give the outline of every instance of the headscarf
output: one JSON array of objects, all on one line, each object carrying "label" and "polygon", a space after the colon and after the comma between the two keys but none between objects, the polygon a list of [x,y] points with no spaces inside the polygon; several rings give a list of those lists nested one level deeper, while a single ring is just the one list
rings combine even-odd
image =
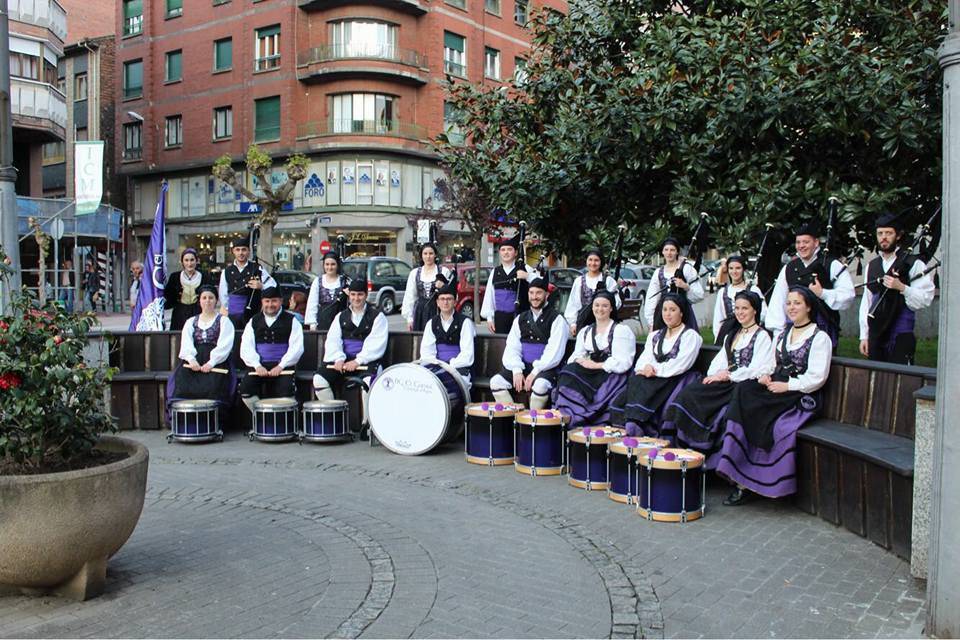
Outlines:
[{"label": "headscarf", "polygon": [[191,254],[199,261],[199,257],[197,251],[192,248],[187,248],[182,251],[180,258],[181,265],[183,260],[186,255]]},{"label": "headscarf", "polygon": [[662,307],[667,301],[675,303],[680,309],[682,316],[682,322],[685,326],[690,327],[694,317],[692,308],[686,297],[677,293],[672,293],[668,292],[660,295],[660,299],[657,304],[654,320],[654,331],[666,328],[666,324],[663,320],[662,315]]},{"label": "headscarf", "polygon": [[207,284],[199,286],[197,290],[197,294],[198,298],[203,293],[207,292],[213,294],[215,298],[219,299],[219,293],[217,287]]},{"label": "headscarf", "polygon": [[795,285],[790,288],[788,293],[799,293],[804,299],[807,305],[810,310],[809,315],[809,319],[812,323],[816,321],[816,314],[819,299],[808,287],[800,285]]}]

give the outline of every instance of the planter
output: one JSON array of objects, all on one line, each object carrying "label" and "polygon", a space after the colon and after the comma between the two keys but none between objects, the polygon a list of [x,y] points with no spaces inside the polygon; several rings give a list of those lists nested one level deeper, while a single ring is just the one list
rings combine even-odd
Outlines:
[{"label": "planter", "polygon": [[149,454],[145,446],[133,441],[113,436],[103,436],[97,448],[105,451],[126,452],[130,456],[114,463],[82,470],[33,476],[0,476],[0,591],[34,594],[54,593],[78,600],[85,600],[103,593],[107,560],[119,550],[132,533],[139,519],[144,502]]}]

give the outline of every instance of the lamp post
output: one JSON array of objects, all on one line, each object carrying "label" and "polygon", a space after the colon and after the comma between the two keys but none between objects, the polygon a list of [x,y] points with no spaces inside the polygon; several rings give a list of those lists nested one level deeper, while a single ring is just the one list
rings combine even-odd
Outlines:
[{"label": "lamp post", "polygon": [[[17,207],[15,190],[17,172],[13,164],[11,96],[9,65],[9,41],[7,0],[0,0],[0,246],[8,256],[11,262],[7,275],[10,288],[15,290],[20,288],[20,268]],[[10,291],[0,284],[0,312],[5,312],[9,302]]]}]

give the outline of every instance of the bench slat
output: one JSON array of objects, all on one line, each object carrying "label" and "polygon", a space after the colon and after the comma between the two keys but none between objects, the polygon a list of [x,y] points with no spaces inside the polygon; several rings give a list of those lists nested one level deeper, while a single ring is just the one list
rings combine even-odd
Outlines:
[{"label": "bench slat", "polygon": [[913,442],[908,439],[877,431],[872,431],[856,426],[819,418],[798,432],[798,438],[837,450],[857,457],[906,477],[913,477]]}]

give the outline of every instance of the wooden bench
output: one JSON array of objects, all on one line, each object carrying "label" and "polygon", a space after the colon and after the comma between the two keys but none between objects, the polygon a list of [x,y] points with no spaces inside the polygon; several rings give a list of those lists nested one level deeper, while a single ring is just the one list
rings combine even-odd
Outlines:
[{"label": "wooden bench", "polygon": [[639,319],[643,306],[643,300],[638,298],[636,299],[629,299],[624,301],[618,311],[617,320]]}]

